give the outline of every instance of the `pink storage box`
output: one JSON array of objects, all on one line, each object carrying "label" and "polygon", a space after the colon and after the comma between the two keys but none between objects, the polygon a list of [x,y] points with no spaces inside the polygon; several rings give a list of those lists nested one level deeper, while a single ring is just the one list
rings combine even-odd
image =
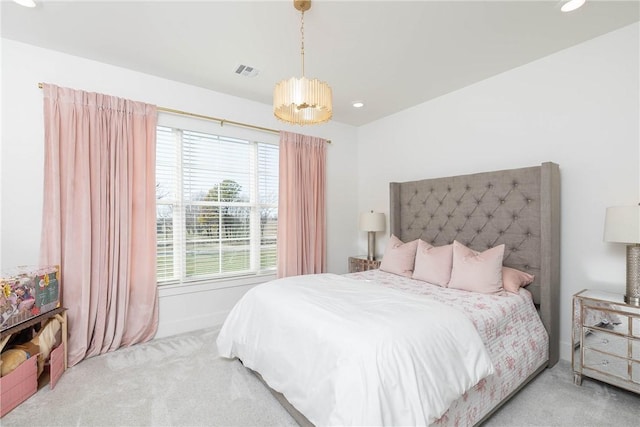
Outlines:
[{"label": "pink storage box", "polygon": [[37,371],[37,356],[32,356],[15,369],[13,372],[0,378],[0,418],[16,407],[21,403],[27,399],[37,391],[38,384]]},{"label": "pink storage box", "polygon": [[49,360],[50,378],[50,388],[53,389],[61,376],[64,372],[64,344],[62,344],[57,347],[51,351]]},{"label": "pink storage box", "polygon": [[[39,380],[37,376],[37,355],[34,355],[21,364],[12,372],[0,378],[0,417],[2,417],[16,407],[26,400],[38,390]],[[49,385],[52,390],[64,372],[64,344],[62,344],[51,351],[49,358]],[[46,375],[47,369],[45,366],[45,370],[42,375]]]}]

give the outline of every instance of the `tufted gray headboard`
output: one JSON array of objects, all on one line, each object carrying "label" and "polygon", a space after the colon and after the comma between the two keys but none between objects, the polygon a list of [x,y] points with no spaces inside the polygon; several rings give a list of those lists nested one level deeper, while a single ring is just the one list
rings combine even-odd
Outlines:
[{"label": "tufted gray headboard", "polygon": [[475,250],[482,251],[500,244],[505,244],[504,265],[534,274],[535,282],[526,288],[532,292],[544,325],[550,336],[549,367],[557,362],[559,354],[560,224],[560,185],[559,166],[548,161],[540,166],[390,184],[390,232],[405,242],[419,238],[436,246],[449,244],[456,240]]}]

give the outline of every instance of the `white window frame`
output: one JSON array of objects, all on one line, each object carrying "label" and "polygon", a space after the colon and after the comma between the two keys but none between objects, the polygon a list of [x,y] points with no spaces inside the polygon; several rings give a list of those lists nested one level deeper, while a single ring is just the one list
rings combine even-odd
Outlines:
[{"label": "white window frame", "polygon": [[259,182],[258,167],[258,144],[267,144],[278,145],[277,135],[260,131],[226,126],[223,130],[219,124],[197,119],[160,113],[158,119],[158,126],[172,128],[175,136],[177,159],[176,165],[175,200],[157,200],[157,205],[168,205],[173,206],[173,278],[165,280],[158,279],[158,285],[165,290],[186,285],[196,285],[208,282],[223,282],[232,287],[234,281],[238,285],[242,285],[261,282],[275,277],[275,267],[260,271],[260,250],[251,249],[250,270],[248,271],[203,275],[186,277],[186,221],[185,214],[186,204],[182,193],[184,186],[184,172],[182,134],[183,130],[206,133],[215,136],[226,137],[244,140],[248,142],[251,149],[250,164],[250,201],[237,203],[251,207],[250,222],[250,248],[260,248],[261,239],[260,232],[260,212],[263,207],[277,207],[277,203],[268,204],[260,203],[258,189]]}]

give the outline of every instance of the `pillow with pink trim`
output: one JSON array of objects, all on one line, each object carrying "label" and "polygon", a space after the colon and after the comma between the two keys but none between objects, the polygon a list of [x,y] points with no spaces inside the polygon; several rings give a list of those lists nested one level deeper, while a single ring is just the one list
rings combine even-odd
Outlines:
[{"label": "pillow with pink trim", "polygon": [[386,247],[379,269],[383,271],[400,275],[407,277],[411,277],[413,273],[416,251],[418,243],[417,239],[408,243],[404,243],[394,235],[391,235]]},{"label": "pillow with pink trim", "polygon": [[509,267],[503,267],[502,274],[503,286],[506,291],[518,294],[520,287],[524,287],[530,284],[535,280],[535,276],[519,270]]},{"label": "pillow with pink trim", "polygon": [[503,292],[502,266],[505,245],[503,244],[489,249],[481,253],[475,251],[454,240],[453,246],[452,269],[451,278],[447,287],[452,288],[489,294]]},{"label": "pillow with pink trim", "polygon": [[418,242],[415,260],[415,265],[412,278],[441,286],[446,287],[450,280],[452,267],[453,245],[434,246],[420,239]]}]

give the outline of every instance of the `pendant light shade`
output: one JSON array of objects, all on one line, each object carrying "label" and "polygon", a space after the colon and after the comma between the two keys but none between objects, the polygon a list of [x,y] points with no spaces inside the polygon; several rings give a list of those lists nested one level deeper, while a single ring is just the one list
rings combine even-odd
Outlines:
[{"label": "pendant light shade", "polygon": [[298,78],[292,77],[287,80],[283,80],[276,84],[274,91],[274,113],[277,118],[281,120],[289,123],[301,125],[312,124],[319,124],[328,122],[332,116],[332,91],[328,84],[317,79],[308,79],[304,77]]},{"label": "pendant light shade", "polygon": [[294,0],[294,7],[301,12],[301,43],[302,77],[298,78],[293,77],[278,82],[274,88],[273,107],[274,114],[277,119],[291,124],[308,125],[326,123],[332,118],[332,91],[328,83],[315,79],[307,79],[304,75],[304,12],[310,8],[311,1]]}]

